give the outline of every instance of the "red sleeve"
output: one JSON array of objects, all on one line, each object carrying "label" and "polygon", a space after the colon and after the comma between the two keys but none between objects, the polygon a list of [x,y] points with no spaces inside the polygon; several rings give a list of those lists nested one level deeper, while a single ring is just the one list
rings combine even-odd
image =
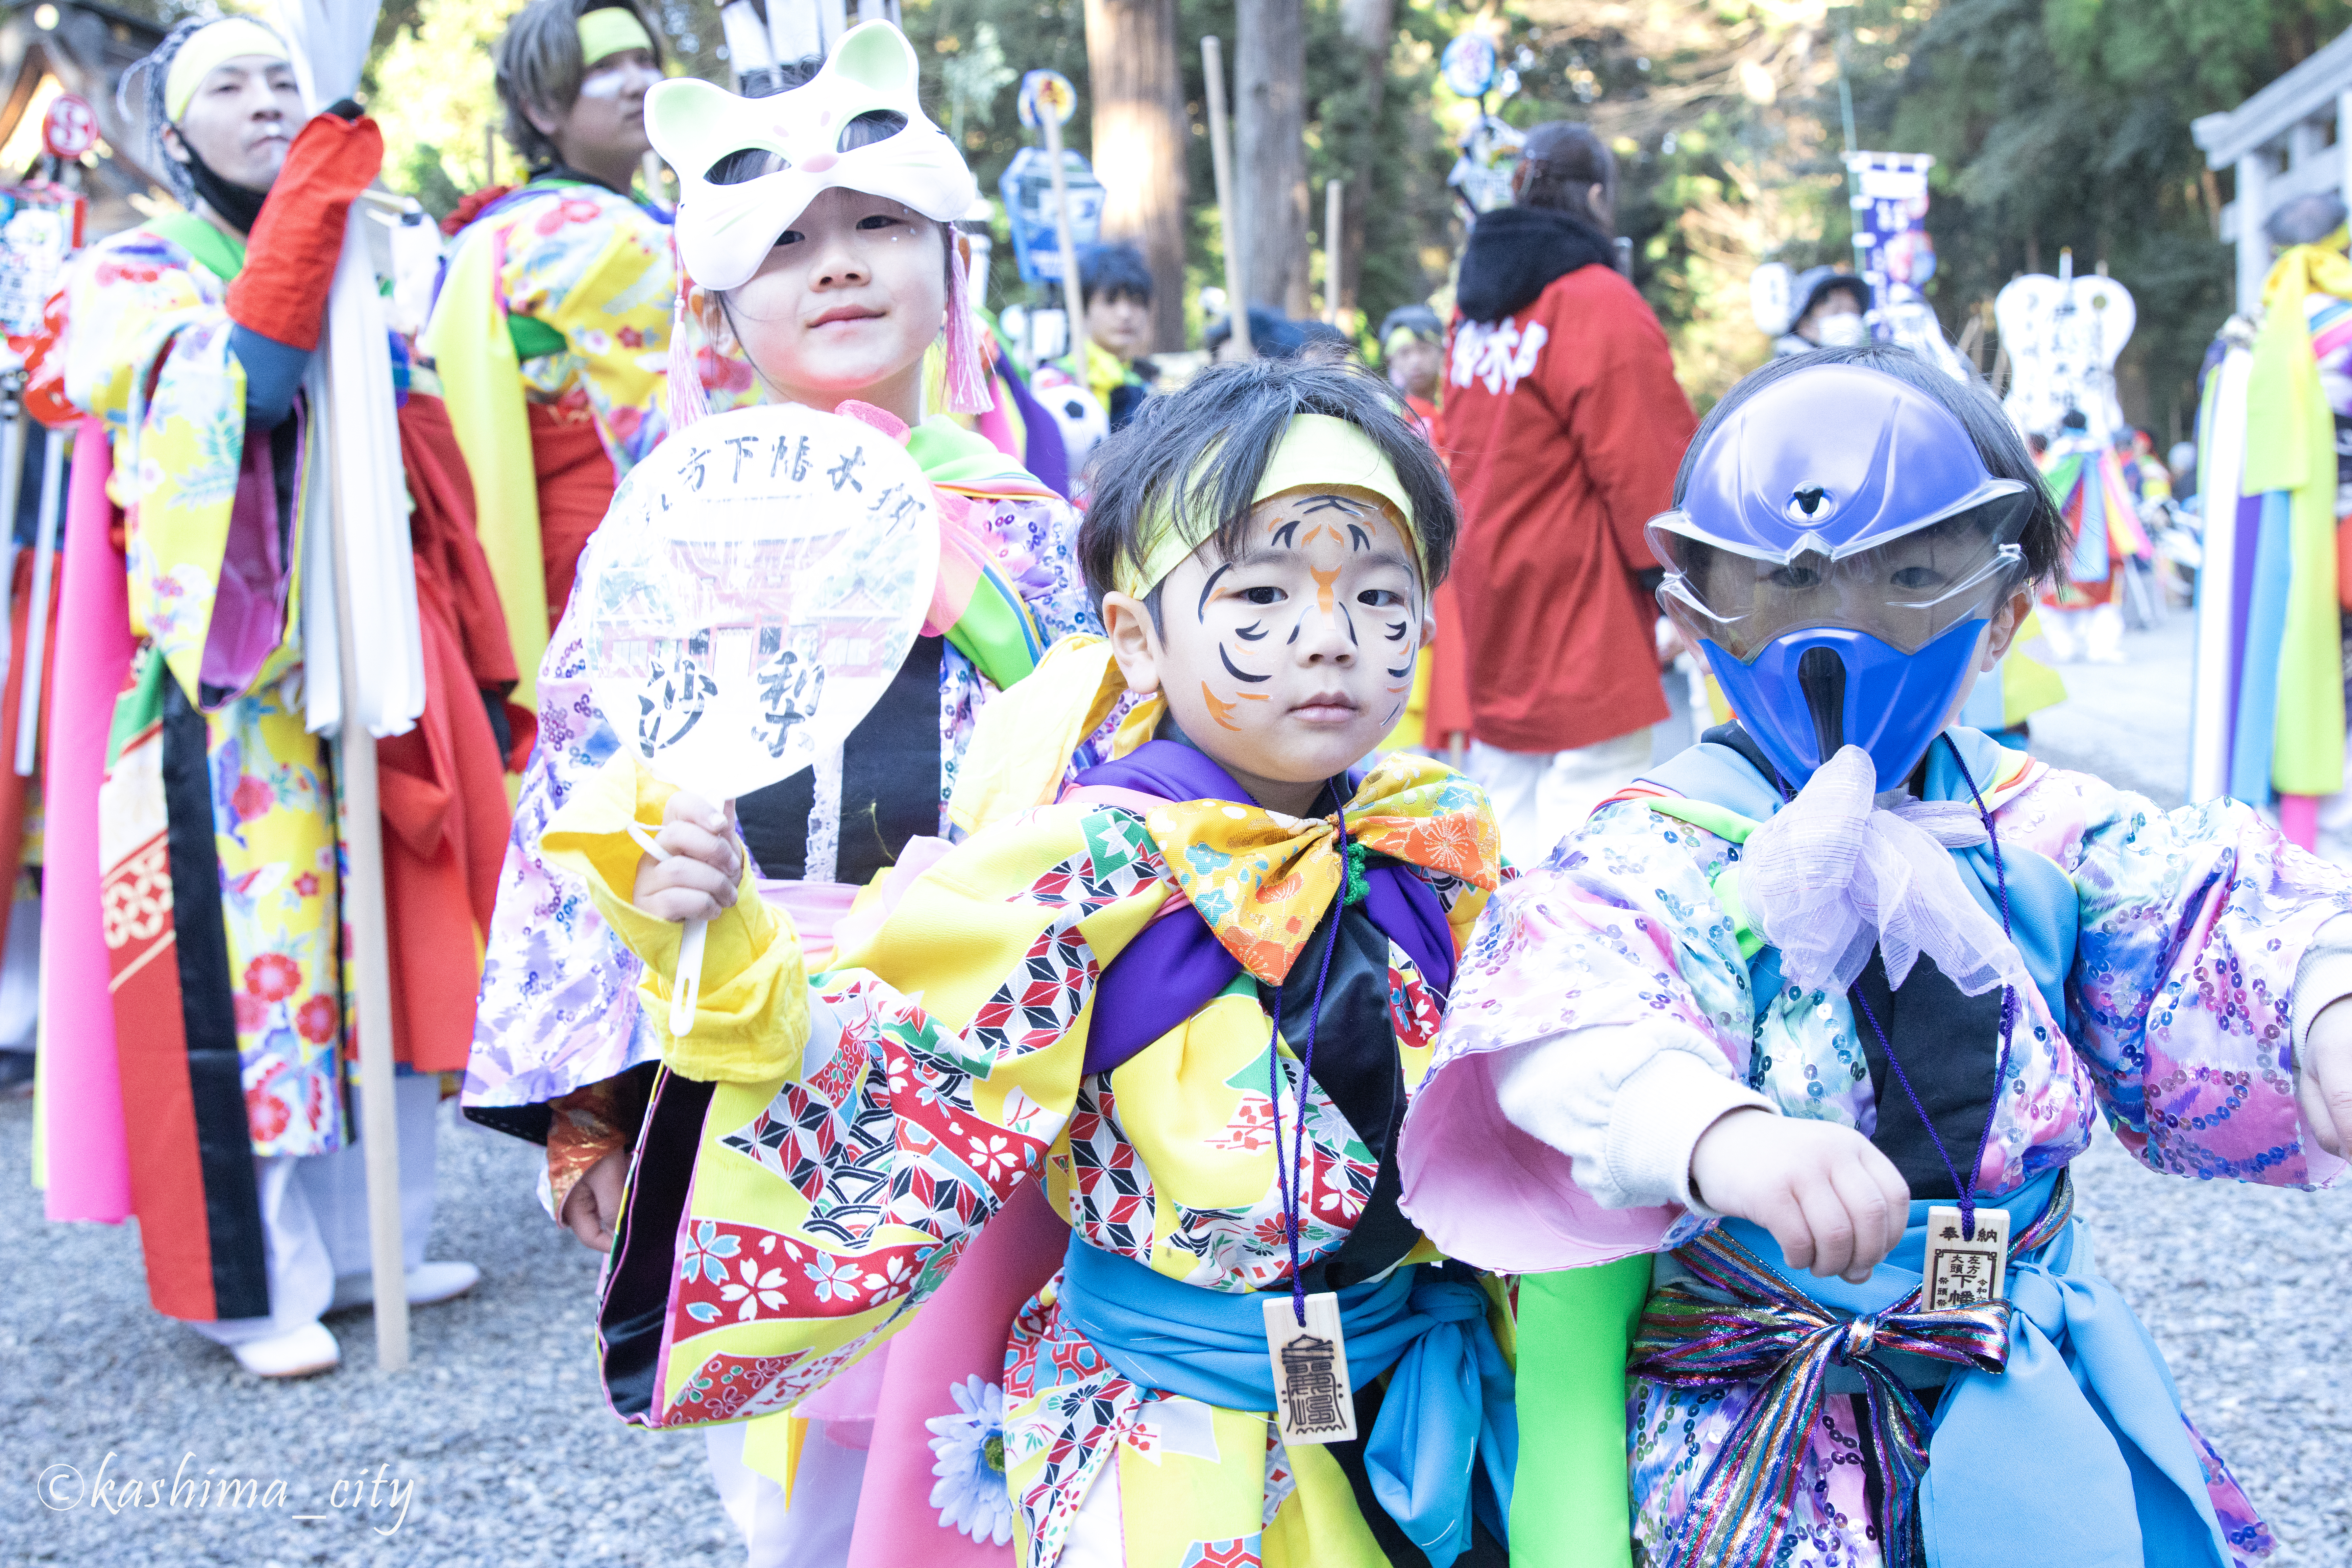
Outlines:
[{"label": "red sleeve", "polygon": [[1544,321],[1547,330],[1569,338],[1536,358],[1535,380],[1577,447],[1622,559],[1636,571],[1657,564],[1643,536],[1646,522],[1671,506],[1675,475],[1697,422],[1677,382],[1664,333],[1644,300],[1619,275],[1603,268],[1588,268],[1571,277],[1570,287],[1557,290]]}]

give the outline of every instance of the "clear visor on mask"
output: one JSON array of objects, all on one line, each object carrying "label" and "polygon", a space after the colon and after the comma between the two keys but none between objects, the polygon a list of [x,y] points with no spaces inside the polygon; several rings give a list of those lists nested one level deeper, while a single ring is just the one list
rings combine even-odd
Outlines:
[{"label": "clear visor on mask", "polygon": [[1838,559],[1810,539],[1783,559],[1751,555],[1695,535],[1685,513],[1671,512],[1654,520],[1647,533],[1652,549],[1671,570],[1658,595],[1663,608],[1687,638],[1711,642],[1744,664],[1787,633],[1819,626],[1848,627],[1865,632],[1906,655],[1916,652],[1960,622],[1986,616],[2029,580],[2025,557],[2017,541],[2032,512],[2017,506],[1991,506],[1944,519]]}]

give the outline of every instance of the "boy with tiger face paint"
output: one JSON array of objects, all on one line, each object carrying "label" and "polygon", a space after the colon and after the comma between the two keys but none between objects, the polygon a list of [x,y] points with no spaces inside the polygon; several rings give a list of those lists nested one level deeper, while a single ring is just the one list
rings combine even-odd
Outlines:
[{"label": "boy with tiger face paint", "polygon": [[[1010,1546],[1019,1568],[1180,1568],[1244,1542],[1265,1568],[1499,1568],[1507,1561],[1517,1418],[1505,1293],[1426,1246],[1398,1200],[1401,1132],[1464,942],[1500,876],[1498,832],[1480,788],[1431,758],[1399,752],[1357,772],[1402,706],[1457,522],[1444,472],[1387,386],[1359,369],[1260,360],[1215,367],[1144,409],[1101,448],[1078,554],[1111,635],[1068,637],[982,711],[950,809],[971,836],[882,905],[822,974],[804,974],[793,932],[752,897],[710,802],[633,784],[578,795],[549,832],[622,937],[648,955],[646,1018],[666,1027],[670,921],[712,920],[693,1039],[726,1037],[726,1062],[665,1052],[700,1114],[649,1117],[637,1170],[693,1173],[689,1184],[635,1199],[604,1304],[608,1387],[627,1397],[633,1365],[659,1367],[631,1418],[669,1427],[799,1407],[915,1312],[951,1317],[984,1249],[1012,1240],[1059,1268],[990,1345],[965,1417],[898,1432],[878,1420],[866,1452],[858,1546],[879,1561],[934,1561],[940,1519]],[[1326,1294],[1346,1346],[1356,1435],[1332,1440],[1277,1426],[1268,1318],[1297,1329]],[[761,1258],[789,1245],[823,1295],[783,1275],[749,1322],[670,1284],[710,1246]],[[793,1168],[745,1172],[740,1129],[819,1098],[863,1131]],[[920,1205],[894,1196],[876,1238],[920,1249],[919,1268],[888,1268],[850,1223],[880,1159]],[[1063,784],[1062,759],[1122,700],[1133,702],[1103,762]],[[1013,1229],[1032,1186],[1060,1236]],[[660,828],[669,858],[641,856],[631,829]],[[963,1438],[999,1445],[1003,1464],[964,1461]],[[1603,1454],[1600,1484],[1622,1495],[1622,1458]]]},{"label": "boy with tiger face paint", "polygon": [[1260,490],[1313,470],[1365,478],[1370,485],[1324,478],[1278,489],[1250,507],[1241,549],[1226,555],[1213,540],[1183,557],[1143,596],[1113,590],[1101,601],[1115,658],[1130,690],[1161,694],[1173,728],[1209,752],[1261,804],[1295,815],[1308,815],[1323,784],[1371,750],[1396,722],[1411,692],[1414,654],[1433,631],[1417,540],[1394,475],[1358,428],[1328,415],[1295,416]]}]

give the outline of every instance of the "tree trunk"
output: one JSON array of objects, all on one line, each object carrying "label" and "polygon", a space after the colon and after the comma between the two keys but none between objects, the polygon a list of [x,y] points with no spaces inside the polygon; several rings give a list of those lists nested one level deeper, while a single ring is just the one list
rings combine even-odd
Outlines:
[{"label": "tree trunk", "polygon": [[1247,302],[1272,306],[1297,319],[1308,316],[1308,198],[1304,128],[1303,81],[1305,70],[1303,0],[1236,0],[1238,24],[1234,48],[1237,218]]},{"label": "tree trunk", "polygon": [[1162,352],[1183,349],[1188,188],[1186,160],[1189,123],[1185,107],[1175,0],[1087,0],[1085,10],[1095,165],[1106,184],[1103,236],[1138,243],[1152,273],[1155,347]]},{"label": "tree trunk", "polygon": [[1378,169],[1379,132],[1393,24],[1394,0],[1341,0],[1340,14],[1344,35],[1360,54],[1356,63],[1363,74],[1365,88],[1365,116],[1349,157],[1350,172],[1343,196],[1343,252],[1336,295],[1342,311],[1358,310],[1369,206]]}]

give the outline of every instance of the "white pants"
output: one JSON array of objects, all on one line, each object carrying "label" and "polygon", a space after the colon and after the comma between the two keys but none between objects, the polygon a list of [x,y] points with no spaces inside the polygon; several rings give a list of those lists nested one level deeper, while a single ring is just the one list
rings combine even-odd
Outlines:
[{"label": "white pants", "polygon": [[1593,745],[1545,753],[1517,752],[1473,742],[1465,771],[1488,792],[1498,824],[1504,853],[1516,866],[1526,869],[1542,863],[1560,839],[1579,826],[1601,801],[1633,781],[1651,762],[1652,731],[1645,727]]},{"label": "white pants", "polygon": [[799,1454],[791,1496],[779,1482],[743,1463],[745,1428],[741,1423],[706,1428],[707,1454],[723,1509],[747,1544],[747,1568],[840,1568],[847,1563],[867,1451],[835,1443],[828,1435],[828,1422],[812,1421]]},{"label": "white pants", "polygon": [[[195,1331],[223,1346],[247,1343],[314,1322],[331,1303],[337,1277],[371,1271],[363,1152],[354,1144],[315,1156],[257,1156],[255,1161],[266,1247],[270,1314],[266,1317],[189,1322]],[[413,1270],[423,1264],[435,1209],[435,1141],[439,1088],[438,1074],[396,1078],[394,1087],[401,1170],[400,1200],[404,1268]],[[353,1087],[353,1121],[356,1125],[361,1091]]]},{"label": "white pants", "polygon": [[2124,625],[2120,605],[2112,603],[2073,610],[2053,610],[2044,605],[2040,613],[2044,640],[2062,663],[2084,658],[2093,662],[2121,662]]}]

